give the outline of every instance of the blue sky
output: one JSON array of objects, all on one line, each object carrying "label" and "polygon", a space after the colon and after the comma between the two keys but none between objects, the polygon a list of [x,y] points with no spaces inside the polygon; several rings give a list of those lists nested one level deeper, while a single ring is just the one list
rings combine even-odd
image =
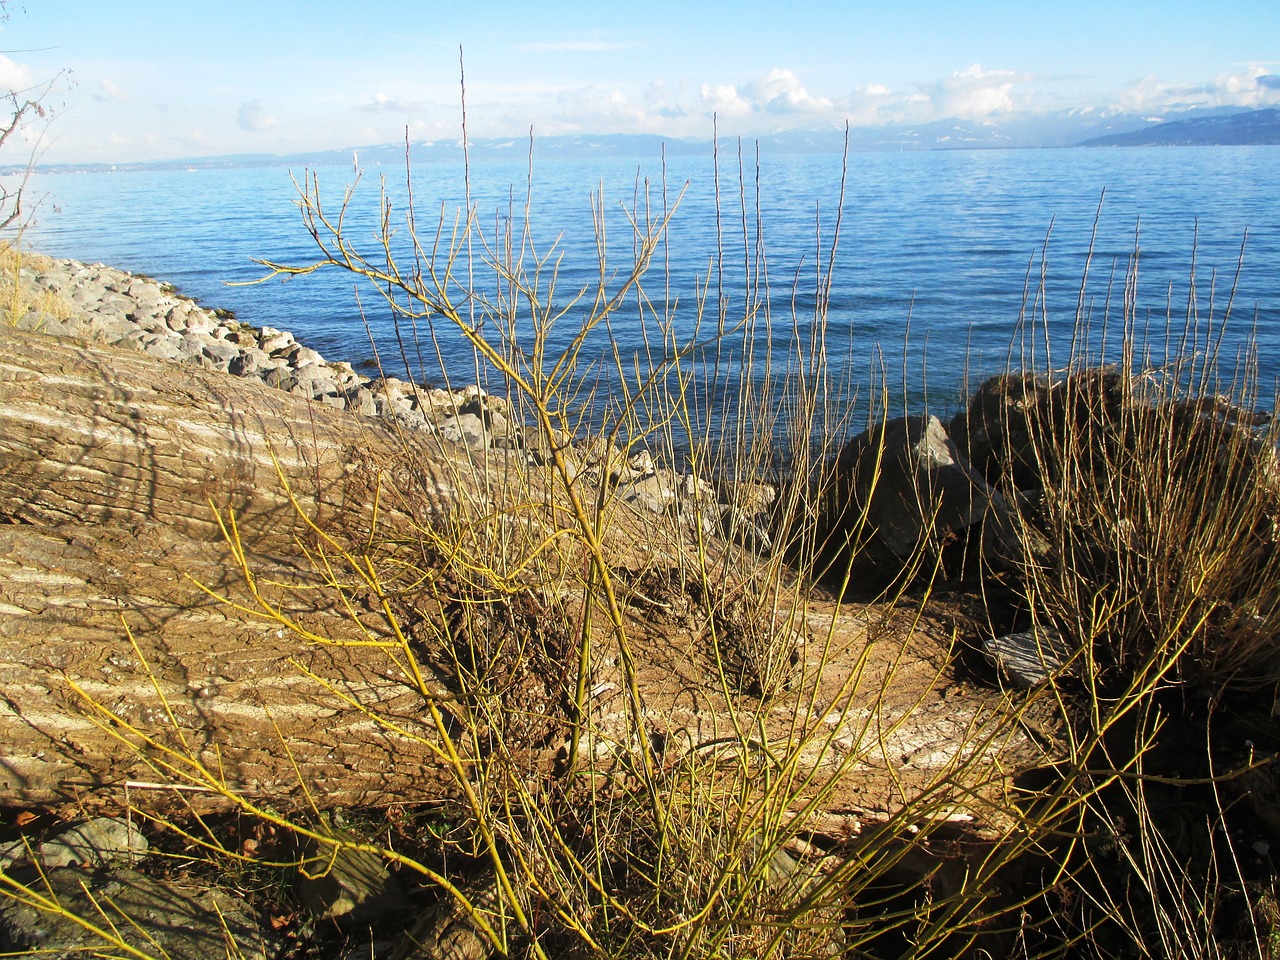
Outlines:
[{"label": "blue sky", "polygon": [[42,162],[134,161],[241,152],[288,152],[397,141],[407,128],[416,140],[459,135],[459,46],[465,58],[469,132],[476,136],[631,132],[709,138],[714,113],[722,133],[752,135],[787,129],[919,122],[951,116],[982,120],[1068,109],[1154,113],[1182,106],[1280,105],[1280,8],[1274,0],[1007,2],[912,0],[830,3],[782,2],[487,2],[342,2],[87,0],[10,0],[0,36],[0,90],[24,89],[64,70],[70,71],[49,99],[58,108],[40,151]]}]

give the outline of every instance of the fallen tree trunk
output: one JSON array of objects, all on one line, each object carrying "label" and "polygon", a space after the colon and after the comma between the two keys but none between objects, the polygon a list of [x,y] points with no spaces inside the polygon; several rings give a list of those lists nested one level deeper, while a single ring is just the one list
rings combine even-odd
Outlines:
[{"label": "fallen tree trunk", "polygon": [[[418,504],[435,510],[452,497],[443,454],[437,451],[435,475],[410,477],[403,439],[375,422],[342,413],[252,381],[194,367],[162,362],[130,350],[86,345],[10,330],[0,340],[0,404],[5,412],[0,447],[5,476],[0,493],[0,519],[49,526],[67,522],[109,523],[119,527],[156,522],[201,540],[221,538],[210,504],[233,511],[263,539],[292,538],[302,527],[279,478],[286,477],[305,509],[326,506],[340,511],[367,494],[374,474],[389,473],[403,489],[417,488]],[[416,457],[413,470],[428,461]]]},{"label": "fallen tree trunk", "polygon": [[[372,421],[220,373],[171,364],[131,352],[5,331],[0,332],[0,517],[0,726],[0,801],[43,804],[123,801],[126,785],[160,780],[144,756],[121,741],[119,722],[187,739],[186,752],[218,770],[230,788],[285,804],[356,805],[439,796],[451,783],[436,756],[423,698],[385,649],[310,642],[262,616],[211,597],[231,595],[246,607],[245,578],[213,510],[234,511],[250,568],[260,583],[316,583],[309,515],[353,544],[370,534],[375,491],[395,491],[379,500],[378,527],[402,537],[469,504],[492,521],[492,505],[476,492],[489,471],[523,469],[523,456],[452,446],[427,433],[401,436]],[[795,703],[769,709],[763,734],[783,744],[802,731],[819,735],[805,757],[848,771],[827,801],[829,811],[885,811],[963,762],[998,707],[998,694],[940,681],[949,627],[909,614],[809,603],[795,620],[776,596],[770,614],[795,634]],[[712,757],[734,729],[735,696],[718,683],[702,607],[682,597],[656,597],[644,576],[673,570],[675,534],[659,534],[659,520],[619,507],[614,513],[630,555],[647,557],[630,595],[635,622],[628,629],[646,730],[670,761],[683,750]],[[634,749],[626,680],[616,648],[593,653],[586,750]],[[295,614],[318,637],[349,637],[354,623],[341,594],[324,590]],[[564,727],[568,684],[556,671],[572,672],[573,649],[528,674],[562,699],[514,708]],[[980,747],[1012,770],[1029,758],[1025,738],[1010,734]],[[543,766],[561,745],[548,736],[529,748]],[[370,717],[372,706],[405,732],[392,737]],[[437,632],[437,648],[419,651],[425,662],[448,663]],[[224,797],[192,795],[195,808],[226,806]],[[850,707],[850,677],[857,672],[858,703]],[[545,614],[531,607],[519,615],[534,623]],[[888,640],[863,656],[876,633]],[[496,523],[527,515],[514,509]]]},{"label": "fallen tree trunk", "polygon": [[[315,793],[343,803],[366,802],[421,786],[430,752],[402,744],[395,764],[362,715],[314,689],[291,660],[343,678],[359,702],[377,701],[391,712],[418,708],[401,678],[385,676],[377,659],[334,648],[319,650],[213,599],[198,584],[226,593],[241,580],[214,511],[235,515],[259,577],[304,578],[299,541],[308,532],[301,513],[360,523],[380,482],[410,494],[425,513],[446,509],[456,477],[444,452],[419,457],[386,428],[246,380],[156,360],[139,353],[6,330],[0,333],[0,518],[0,707],[0,798],[30,802],[70,801],[102,787],[149,779],[146,768],[87,713],[86,695],[142,726],[162,720],[166,703],[184,725],[203,729],[208,745],[218,744],[229,783],[250,792],[297,793],[299,784],[289,753]],[[313,611],[324,630],[324,609]],[[392,516],[398,503],[381,505]]]}]

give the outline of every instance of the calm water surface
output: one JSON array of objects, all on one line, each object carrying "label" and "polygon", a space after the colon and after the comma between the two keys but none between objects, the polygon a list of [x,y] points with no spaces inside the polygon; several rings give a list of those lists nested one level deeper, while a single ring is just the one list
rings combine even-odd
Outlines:
[{"label": "calm water surface", "polygon": [[[608,275],[627,268],[634,251],[627,212],[647,207],[656,216],[683,194],[644,291],[653,302],[670,306],[681,340],[744,316],[747,285],[769,293],[773,338],[757,325],[756,346],[769,343],[778,364],[793,350],[792,330],[807,336],[812,326],[816,270],[826,267],[840,214],[825,342],[834,367],[864,380],[871,363],[882,357],[892,384],[911,383],[910,405],[919,406],[927,383],[932,405],[954,403],[964,386],[1034,348],[1043,360],[1044,336],[1026,331],[1029,317],[1047,322],[1050,362],[1064,360],[1101,199],[1084,303],[1095,344],[1108,320],[1114,344],[1120,323],[1124,271],[1136,249],[1139,253],[1135,317],[1150,342],[1162,348],[1166,331],[1182,334],[1194,292],[1194,317],[1217,330],[1234,283],[1235,292],[1224,355],[1233,358],[1251,333],[1256,335],[1264,392],[1271,393],[1280,367],[1280,147],[1087,150],[1083,149],[855,154],[850,156],[840,205],[841,159],[835,156],[719,156],[719,188],[711,158],[660,158],[538,162],[535,149],[531,191],[528,159],[472,164],[472,200],[482,232],[491,237],[513,219],[518,229],[528,195],[535,251],[560,262],[556,298],[563,303],[601,276],[591,201],[603,204]],[[229,286],[264,275],[253,257],[299,264],[311,261],[316,249],[302,225],[290,172],[281,166],[222,170],[39,175],[30,189],[46,198],[30,242],[51,254],[110,264],[169,280],[207,305],[233,309],[246,322],[289,329],[328,358],[365,362],[373,355],[356,293],[385,358],[390,348],[390,312],[374,289],[337,270],[254,286]],[[347,215],[346,234],[356,247],[376,256],[379,179],[384,176],[403,253],[406,189],[403,169],[366,170]],[[422,162],[412,174],[420,231],[429,243],[443,210],[446,242],[464,200],[462,165]],[[634,297],[618,315],[611,331],[624,358],[642,351],[645,336]],[[350,166],[314,170],[333,213],[354,177]],[[468,353],[446,337],[441,342],[444,367],[461,380],[474,379]],[[562,346],[587,307],[579,303],[560,323],[551,345]],[[439,364],[428,355],[423,377],[439,378]],[[603,357],[607,345],[595,340],[590,348]],[[474,245],[478,278],[486,274]]]}]

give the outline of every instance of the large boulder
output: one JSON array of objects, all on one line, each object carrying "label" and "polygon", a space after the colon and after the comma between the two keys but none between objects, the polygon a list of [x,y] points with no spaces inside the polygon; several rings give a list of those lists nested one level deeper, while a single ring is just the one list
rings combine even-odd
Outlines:
[{"label": "large boulder", "polygon": [[912,416],[886,421],[851,440],[840,452],[834,464],[834,480],[824,510],[830,537],[859,549],[867,547],[903,561],[922,549],[936,553],[963,532],[981,526],[983,555],[1011,560],[1019,554],[1013,512],[1004,497],[986,482],[954,445],[937,416]]},{"label": "large boulder", "polygon": [[989,483],[1005,491],[1039,491],[1056,470],[1056,457],[1066,434],[1099,436],[1117,424],[1136,384],[1113,366],[1086,368],[1058,376],[1038,373],[1007,374],[990,377],[979,386],[967,408],[949,421],[947,432],[972,466]]}]

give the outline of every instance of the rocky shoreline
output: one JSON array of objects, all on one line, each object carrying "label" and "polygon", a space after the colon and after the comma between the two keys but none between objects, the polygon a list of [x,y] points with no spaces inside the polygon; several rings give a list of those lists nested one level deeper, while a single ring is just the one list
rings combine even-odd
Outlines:
[{"label": "rocky shoreline", "polygon": [[[319,352],[300,343],[291,332],[243,323],[228,311],[207,308],[178,292],[172,285],[101,264],[85,264],[74,260],[36,257],[21,269],[21,281],[35,303],[46,302],[41,295],[57,296],[71,306],[70,315],[62,316],[34,307],[15,321],[17,329],[89,340],[141,351],[161,359],[185,363],[253,379],[340,410],[391,420],[405,428],[433,430],[476,447],[482,436],[471,428],[482,427],[486,443],[509,436],[507,417],[498,417],[506,403],[473,386],[455,392],[423,387],[395,377],[369,377],[356,372],[350,363],[326,360]],[[487,418],[468,409],[483,405]]]}]

